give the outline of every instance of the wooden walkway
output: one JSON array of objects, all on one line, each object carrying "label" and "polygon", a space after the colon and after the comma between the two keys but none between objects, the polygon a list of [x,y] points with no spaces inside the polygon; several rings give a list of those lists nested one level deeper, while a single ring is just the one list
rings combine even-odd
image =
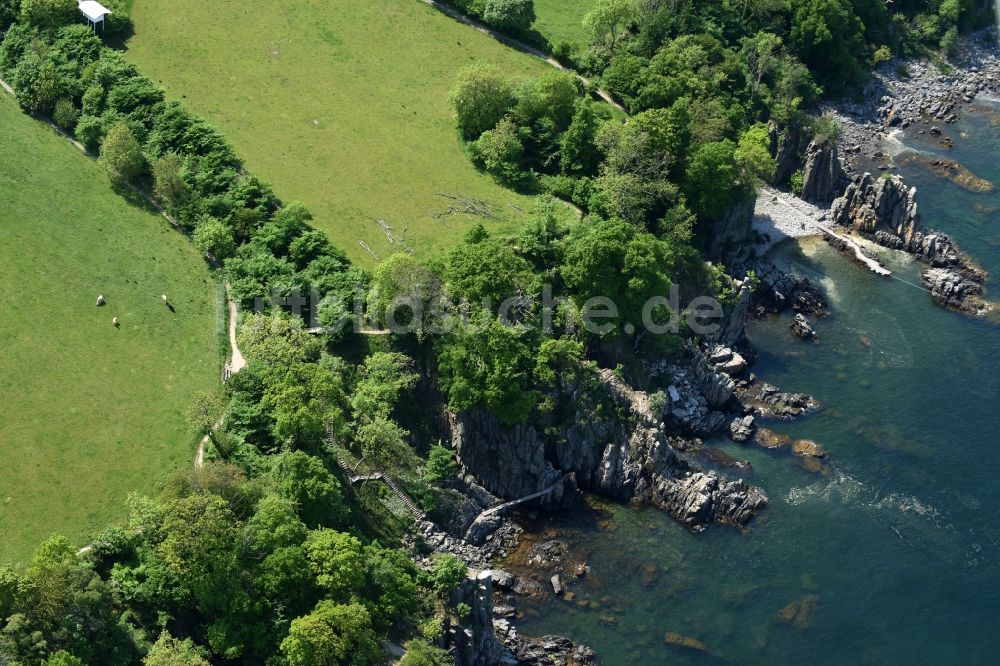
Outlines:
[{"label": "wooden walkway", "polygon": [[836,233],[831,229],[798,209],[786,200],[784,193],[774,190],[773,194],[778,202],[798,216],[803,222],[821,233],[842,243],[851,249],[856,259],[874,273],[881,276],[888,277],[892,275],[891,271],[883,266],[876,260],[867,254],[856,241],[850,238]]},{"label": "wooden walkway", "polygon": [[328,429],[328,440],[334,449],[338,465],[344,470],[351,484],[367,481],[381,481],[386,484],[393,493],[410,513],[418,520],[424,519],[426,515],[416,504],[395,482],[391,477],[379,470],[367,473],[358,473],[350,464],[339,448],[332,443],[332,435]]},{"label": "wooden walkway", "polygon": [[490,508],[483,511],[475,518],[466,531],[464,538],[467,540],[474,526],[486,517],[520,504],[526,502],[545,496],[552,492],[561,481],[561,479],[544,489],[517,499],[506,502]]}]

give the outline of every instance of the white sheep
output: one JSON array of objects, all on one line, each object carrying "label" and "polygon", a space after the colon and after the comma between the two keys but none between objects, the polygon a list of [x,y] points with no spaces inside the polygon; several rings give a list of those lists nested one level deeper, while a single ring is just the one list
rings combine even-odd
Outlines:
[{"label": "white sheep", "polygon": [[168,304],[168,298],[166,294],[162,294],[161,296],[162,300],[165,305]]},{"label": "white sheep", "polygon": [[114,327],[119,327],[120,325],[119,319],[117,317],[113,317],[113,318],[112,322]]},{"label": "white sheep", "polygon": [[101,306],[105,305],[105,299],[103,295],[103,294],[99,295],[98,296],[96,302],[96,306]]}]

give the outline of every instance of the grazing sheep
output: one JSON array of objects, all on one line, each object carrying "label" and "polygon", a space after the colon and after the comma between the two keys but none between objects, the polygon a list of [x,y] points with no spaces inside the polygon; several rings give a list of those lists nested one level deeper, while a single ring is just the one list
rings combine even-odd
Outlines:
[{"label": "grazing sheep", "polygon": [[114,317],[112,322],[114,327],[118,328],[120,325],[119,319],[116,317]]},{"label": "grazing sheep", "polygon": [[104,297],[103,294],[102,294],[97,297],[96,304],[97,306],[101,306],[105,305],[106,302]]},{"label": "grazing sheep", "polygon": [[163,294],[161,296],[162,300],[165,305],[169,303],[167,295]]}]

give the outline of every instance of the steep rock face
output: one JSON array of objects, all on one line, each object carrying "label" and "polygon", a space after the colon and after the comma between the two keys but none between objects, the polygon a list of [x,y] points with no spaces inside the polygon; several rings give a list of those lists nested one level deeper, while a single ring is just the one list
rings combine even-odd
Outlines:
[{"label": "steep rock face", "polygon": [[789,127],[782,134],[773,124],[769,129],[771,155],[776,160],[776,169],[772,184],[778,186],[787,185],[793,173],[799,169],[803,162],[803,154],[808,145],[809,139],[800,127]]},{"label": "steep rock face", "polygon": [[843,196],[834,201],[831,210],[831,218],[834,223],[848,228],[882,246],[907,252],[931,266],[923,272],[923,282],[939,305],[966,312],[979,313],[987,308],[982,298],[985,273],[963,254],[947,234],[922,227],[916,200],[916,188],[906,188],[901,178],[876,178],[867,173],[851,182]]},{"label": "steep rock face", "polygon": [[730,347],[741,345],[745,338],[745,326],[750,313],[753,294],[753,288],[750,279],[736,280],[737,296],[733,304],[726,308],[725,315],[717,331],[713,333],[705,335],[705,341],[709,344],[717,344]]},{"label": "steep rock face", "polygon": [[451,607],[455,608],[460,604],[466,604],[471,610],[465,622],[465,626],[449,624],[445,629],[444,636],[448,647],[452,648],[456,666],[494,666],[500,664],[515,664],[519,663],[511,651],[500,643],[494,631],[493,622],[493,589],[492,572],[488,570],[479,573],[475,579],[464,580],[451,596]]},{"label": "steep rock face", "polygon": [[485,410],[475,409],[452,416],[451,431],[452,445],[462,463],[489,492],[506,499],[516,499],[545,489],[555,484],[557,488],[540,500],[544,505],[559,506],[575,497],[575,485],[572,478],[565,476],[546,459],[544,443],[540,440],[536,428],[526,424],[503,426],[494,415]]},{"label": "steep rock face", "polygon": [[749,241],[752,225],[756,200],[754,195],[741,198],[728,208],[722,218],[711,223],[711,231],[705,244],[704,253],[708,260],[730,266],[743,266],[748,260],[752,245]]},{"label": "steep rock face", "polygon": [[834,201],[831,210],[831,218],[834,224],[850,228],[857,233],[889,247],[911,251],[910,245],[920,226],[920,219],[915,198],[916,188],[907,189],[900,177],[888,178],[874,177],[869,172],[851,182],[843,196]]},{"label": "steep rock face", "polygon": [[803,170],[802,198],[809,202],[827,204],[833,201],[836,196],[847,184],[849,180],[845,172],[835,144],[818,143],[814,141],[809,144],[805,152],[805,162]]},{"label": "steep rock face", "polygon": [[451,441],[462,463],[486,489],[508,500],[524,496],[556,483],[561,495],[551,497],[549,504],[570,501],[577,486],[614,498],[650,502],[693,529],[715,522],[744,526],[768,504],[765,494],[747,484],[691,469],[677,454],[674,444],[682,442],[668,437],[666,428],[710,427],[714,433],[727,427],[726,415],[710,409],[696,382],[712,382],[720,388],[715,400],[726,404],[733,396],[732,380],[706,366],[701,372],[672,367],[671,396],[662,408],[654,404],[646,393],[632,389],[608,369],[599,371],[597,379],[612,407],[599,409],[583,400],[574,425],[543,440],[534,428],[527,426],[502,427],[496,420],[479,410],[455,417]]},{"label": "steep rock face", "polygon": [[596,657],[592,650],[565,637],[549,635],[538,638],[523,637],[509,621],[494,617],[494,576],[498,577],[497,586],[502,587],[502,577],[513,578],[504,571],[485,570],[478,573],[474,579],[467,579],[451,594],[450,608],[457,608],[459,604],[467,605],[470,611],[463,624],[448,624],[445,633],[446,646],[452,648],[455,666],[586,666],[595,663]]}]

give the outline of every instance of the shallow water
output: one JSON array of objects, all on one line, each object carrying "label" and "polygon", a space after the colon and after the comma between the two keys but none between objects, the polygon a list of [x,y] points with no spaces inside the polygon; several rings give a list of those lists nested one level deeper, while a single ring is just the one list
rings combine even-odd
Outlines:
[{"label": "shallow water", "polygon": [[[754,465],[751,481],[767,490],[773,505],[745,534],[723,526],[693,535],[656,510],[604,505],[605,516],[583,511],[555,516],[537,529],[567,539],[586,556],[593,575],[568,585],[577,598],[519,604],[524,634],[562,633],[594,647],[604,664],[719,663],[996,663],[994,631],[1000,611],[1000,326],[939,309],[919,287],[869,274],[818,240],[780,248],[773,259],[821,282],[831,299],[832,315],[815,323],[820,342],[802,343],[790,336],[787,317],[752,323],[748,333],[759,354],[754,372],[785,389],[808,392],[825,404],[823,412],[795,422],[766,424],[780,433],[817,440],[832,454],[827,474],[809,473],[788,456],[717,441],[725,451]],[[991,273],[992,297],[1000,297],[1000,193],[971,193],[918,165],[906,165],[901,172],[918,189],[924,223],[948,232]],[[1000,184],[1000,127],[983,114],[947,128],[957,145],[950,151],[923,146],[962,163],[978,175]],[[879,254],[898,277],[919,285],[919,266],[901,254],[886,251]],[[663,639],[671,631],[705,642],[712,656],[670,647]]]}]

